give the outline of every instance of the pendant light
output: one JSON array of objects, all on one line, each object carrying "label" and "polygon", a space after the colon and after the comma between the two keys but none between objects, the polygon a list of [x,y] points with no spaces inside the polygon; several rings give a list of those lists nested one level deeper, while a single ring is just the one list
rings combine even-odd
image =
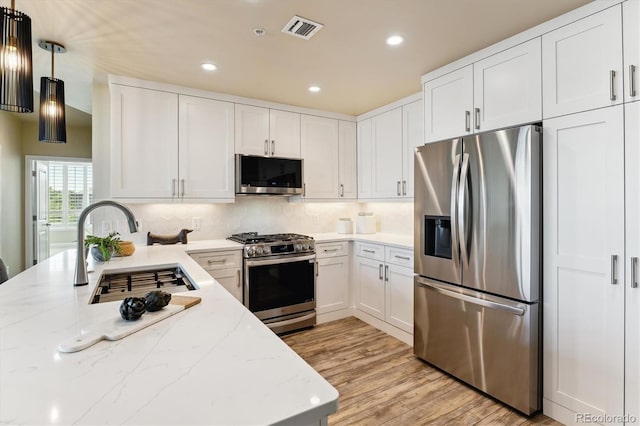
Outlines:
[{"label": "pendant light", "polygon": [[31,19],[24,13],[15,10],[15,0],[11,0],[11,8],[0,7],[1,16],[0,28],[0,110],[23,113],[33,112],[33,88]]},{"label": "pendant light", "polygon": [[43,142],[52,143],[66,143],[65,103],[64,90],[64,81],[54,78],[54,57],[55,53],[62,53],[66,52],[65,47],[55,42],[41,40],[38,45],[43,49],[51,52],[51,77],[41,77],[40,94],[39,129],[39,140]]}]

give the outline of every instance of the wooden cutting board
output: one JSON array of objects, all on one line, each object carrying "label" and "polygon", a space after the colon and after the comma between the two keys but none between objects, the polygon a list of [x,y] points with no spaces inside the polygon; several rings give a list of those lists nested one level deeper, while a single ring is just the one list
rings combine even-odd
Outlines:
[{"label": "wooden cutting board", "polygon": [[196,305],[202,301],[200,297],[173,295],[169,304],[159,311],[151,312],[145,312],[139,320],[135,321],[127,321],[118,316],[117,318],[106,321],[98,325],[89,332],[64,341],[58,345],[58,351],[66,353],[75,352],[82,350],[102,340],[116,341],[123,338],[184,310]]}]

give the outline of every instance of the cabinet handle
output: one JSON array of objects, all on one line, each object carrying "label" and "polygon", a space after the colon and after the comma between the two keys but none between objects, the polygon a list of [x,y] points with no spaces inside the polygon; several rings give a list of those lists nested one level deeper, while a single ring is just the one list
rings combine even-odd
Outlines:
[{"label": "cabinet handle", "polygon": [[383,265],[381,264],[379,264],[379,279],[382,280],[383,280]]},{"label": "cabinet handle", "polygon": [[631,260],[631,288],[638,288],[638,257],[632,257]]},{"label": "cabinet handle", "polygon": [[474,112],[475,118],[474,116],[475,122],[475,129],[479,130],[480,128],[480,108],[476,108],[475,107]]},{"label": "cabinet handle", "polygon": [[302,196],[305,197],[306,195],[306,183],[303,183],[303,192]]},{"label": "cabinet handle", "polygon": [[410,257],[401,256],[397,255],[394,255],[394,257],[400,259],[409,261],[410,259]]},{"label": "cabinet handle", "polygon": [[275,155],[275,140],[272,140],[271,143],[271,155]]},{"label": "cabinet handle", "polygon": [[268,155],[268,139],[265,139],[264,144],[264,155]]},{"label": "cabinet handle", "polygon": [[176,179],[172,179],[172,197],[175,197],[176,193]]},{"label": "cabinet handle", "polygon": [[339,249],[335,248],[337,249],[324,249],[322,250],[326,253],[335,252],[339,251]]},{"label": "cabinet handle", "polygon": [[317,261],[314,264],[316,278],[317,277],[319,276],[319,265]]},{"label": "cabinet handle", "polygon": [[635,65],[629,65],[630,85],[630,94],[631,98],[636,96],[635,79],[635,75],[636,67]]},{"label": "cabinet handle", "polygon": [[181,179],[181,196],[184,197],[185,193],[185,179]]},{"label": "cabinet handle", "polygon": [[342,184],[340,184],[340,197],[344,197],[344,185]]},{"label": "cabinet handle", "polygon": [[241,286],[241,282],[240,271],[238,268],[237,273],[237,287],[240,288]]},{"label": "cabinet handle", "polygon": [[403,180],[402,183],[402,195],[407,195],[406,190],[406,181]]},{"label": "cabinet handle", "polygon": [[618,256],[616,255],[611,255],[611,284],[615,286],[618,282],[617,275],[617,264]]},{"label": "cabinet handle", "polygon": [[384,279],[387,283],[389,280],[388,275],[389,269],[388,265],[385,265],[385,275]]},{"label": "cabinet handle", "polygon": [[211,264],[222,264],[226,262],[226,260],[225,259],[221,260],[212,260],[210,259],[206,261],[208,262],[206,263]]},{"label": "cabinet handle", "polygon": [[399,181],[397,181],[397,195],[400,196],[401,194],[401,182]]},{"label": "cabinet handle", "polygon": [[465,129],[468,133],[469,132],[471,131],[470,116],[470,111],[466,110],[468,111],[465,111]]},{"label": "cabinet handle", "polygon": [[616,74],[617,73],[613,70],[610,70],[609,74],[610,76],[610,99],[611,101],[615,101],[617,98],[615,94],[614,86],[614,82]]},{"label": "cabinet handle", "polygon": [[364,249],[361,251],[368,253],[375,254],[375,251],[373,250]]}]

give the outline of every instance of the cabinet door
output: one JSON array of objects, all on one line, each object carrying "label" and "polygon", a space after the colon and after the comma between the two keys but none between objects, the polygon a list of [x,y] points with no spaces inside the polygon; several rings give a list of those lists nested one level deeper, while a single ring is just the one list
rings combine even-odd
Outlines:
[{"label": "cabinet door", "polygon": [[416,147],[424,144],[423,119],[423,102],[420,100],[402,107],[403,119],[403,142],[402,146],[403,158],[403,171],[402,194],[404,197],[413,198],[414,194],[414,159]]},{"label": "cabinet door", "polygon": [[624,98],[626,102],[640,100],[640,1],[636,0],[628,0],[623,3],[623,36],[625,76],[624,83],[625,87],[624,92]]},{"label": "cabinet door", "polygon": [[316,293],[317,313],[320,314],[347,308],[349,306],[348,263],[348,256],[339,256],[341,257],[322,258],[317,260],[318,266],[318,274],[316,286]]},{"label": "cabinet door", "polygon": [[179,100],[179,115],[180,119],[179,134],[179,162],[180,196],[189,199],[234,199],[234,105],[230,103],[195,97],[180,95]]},{"label": "cabinet door", "polygon": [[625,116],[626,196],[627,219],[626,226],[626,245],[627,249],[626,260],[627,267],[626,272],[627,279],[626,288],[626,300],[625,389],[625,413],[640,420],[640,283],[636,284],[640,279],[640,263],[636,269],[632,262],[640,262],[640,128],[640,102],[625,104]]},{"label": "cabinet door", "polygon": [[539,37],[489,57],[474,64],[473,74],[474,78],[474,131],[484,131],[501,128],[542,120],[542,81],[540,65],[541,61],[541,41]]},{"label": "cabinet door", "polygon": [[383,263],[372,259],[356,257],[356,275],[355,279],[357,303],[356,304],[357,309],[367,313],[381,320],[385,320],[384,306],[385,302],[385,296],[383,274]]},{"label": "cabinet door", "polygon": [[402,111],[400,107],[395,109],[373,117],[373,160],[372,164],[373,170],[373,198],[396,198],[402,195],[402,160],[403,156],[402,149]]},{"label": "cabinet door", "polygon": [[116,85],[111,85],[111,196],[123,198],[170,198],[177,195],[178,163],[178,95],[166,92]]},{"label": "cabinet door", "polygon": [[339,140],[338,121],[334,119],[303,115],[301,119],[302,147],[301,151],[304,163],[305,198],[337,199],[339,192],[338,174],[339,156]]},{"label": "cabinet door", "polygon": [[473,66],[471,65],[424,83],[423,94],[425,112],[424,124],[425,142],[433,142],[471,133],[471,116],[473,105]]},{"label": "cabinet door", "polygon": [[241,104],[235,104],[235,153],[262,156],[269,155],[270,151],[269,128],[269,109]]},{"label": "cabinet door", "polygon": [[[544,306],[544,397],[576,413],[599,415],[623,413],[624,367],[624,145],[622,105],[546,120],[544,128],[543,176]],[[617,263],[611,258],[617,255]]]},{"label": "cabinet door", "polygon": [[616,104],[622,102],[623,96],[621,8],[617,5],[558,29],[542,36],[543,109],[544,118],[548,118]]},{"label": "cabinet door", "polygon": [[385,266],[385,278],[386,282],[385,295],[385,320],[389,323],[409,333],[413,334],[413,269],[390,264],[385,265]]},{"label": "cabinet door", "polygon": [[357,169],[358,177],[357,181],[358,191],[358,198],[364,199],[372,197],[373,191],[373,177],[374,173],[373,166],[373,146],[372,119],[367,119],[357,123]]},{"label": "cabinet door", "polygon": [[242,303],[242,283],[240,277],[241,273],[240,269],[230,268],[224,269],[208,270],[209,274],[214,278],[228,291],[239,301]]},{"label": "cabinet door", "polygon": [[301,114],[271,109],[269,115],[270,131],[269,155],[277,157],[296,158],[300,158],[301,154]]},{"label": "cabinet door", "polygon": [[357,161],[356,138],[356,123],[343,121],[339,121],[339,152],[338,156],[339,165],[338,169],[339,183],[339,197],[343,199],[353,199],[357,198]]}]

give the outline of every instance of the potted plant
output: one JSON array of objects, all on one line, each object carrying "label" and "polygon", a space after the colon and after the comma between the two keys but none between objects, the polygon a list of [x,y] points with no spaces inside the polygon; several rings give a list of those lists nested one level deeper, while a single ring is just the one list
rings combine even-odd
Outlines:
[{"label": "potted plant", "polygon": [[113,255],[120,253],[120,236],[118,232],[111,232],[105,237],[99,237],[92,235],[87,235],[84,242],[85,248],[90,248],[92,256],[98,261],[109,261]]}]

